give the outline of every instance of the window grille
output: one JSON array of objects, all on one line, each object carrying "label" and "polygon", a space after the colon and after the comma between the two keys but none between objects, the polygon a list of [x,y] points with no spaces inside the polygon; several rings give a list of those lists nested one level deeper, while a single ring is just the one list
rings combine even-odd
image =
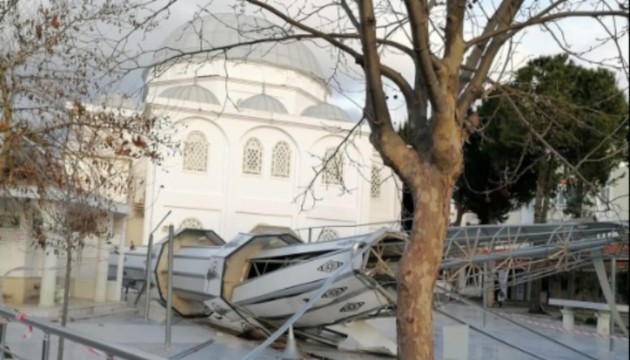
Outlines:
[{"label": "window grille", "polygon": [[289,177],[290,171],[291,156],[291,152],[289,146],[286,142],[282,141],[276,144],[273,149],[272,154],[272,159],[271,172],[272,176],[277,177]]},{"label": "window grille", "polygon": [[263,151],[262,146],[260,142],[257,138],[250,138],[246,143],[244,147],[243,154],[243,167],[242,171],[246,174],[261,174],[262,170],[262,155]]},{"label": "window grille", "polygon": [[188,228],[191,229],[201,229],[203,228],[202,224],[198,219],[194,218],[185,218],[181,223],[179,228],[182,229]]},{"label": "window grille", "polygon": [[344,167],[343,160],[339,152],[335,153],[335,148],[328,148],[325,153],[323,161],[327,163],[325,167],[322,175],[322,179],[323,183],[328,184],[332,184],[337,185],[342,184],[343,180],[343,175]]},{"label": "window grille", "polygon": [[318,241],[328,241],[333,240],[339,238],[339,234],[334,230],[329,228],[324,228],[320,233],[318,237]]},{"label": "window grille", "polygon": [[184,144],[184,154],[183,169],[186,170],[199,172],[203,172],[207,171],[208,145],[206,138],[200,131],[193,131],[188,136]]},{"label": "window grille", "polygon": [[370,189],[372,198],[379,198],[381,193],[381,177],[380,168],[374,165],[373,165],[371,169],[371,185]]}]

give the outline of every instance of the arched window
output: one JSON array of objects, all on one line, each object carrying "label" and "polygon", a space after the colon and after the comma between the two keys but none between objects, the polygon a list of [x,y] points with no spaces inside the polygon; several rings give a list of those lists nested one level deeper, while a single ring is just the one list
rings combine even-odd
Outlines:
[{"label": "arched window", "polygon": [[185,218],[181,223],[179,227],[181,229],[187,229],[185,228],[194,229],[202,229],[203,227],[202,223],[197,219],[195,218]]},{"label": "arched window", "polygon": [[326,150],[323,161],[326,163],[322,176],[322,180],[324,184],[342,184],[343,180],[343,176],[344,168],[343,160],[339,151],[335,152],[335,148],[330,147]]},{"label": "arched window", "polygon": [[275,177],[289,177],[290,172],[291,160],[291,152],[288,144],[283,141],[279,141],[274,147],[272,151],[271,175]]},{"label": "arched window", "polygon": [[372,165],[371,172],[371,185],[370,189],[372,198],[379,198],[381,193],[381,173],[380,168],[379,166],[375,164],[376,165]]},{"label": "arched window", "polygon": [[183,159],[183,169],[186,170],[199,172],[203,172],[207,171],[208,149],[208,144],[206,138],[202,132],[198,131],[193,131],[188,135],[184,144]]},{"label": "arched window", "polygon": [[318,241],[328,241],[336,239],[340,236],[338,234],[335,230],[328,228],[324,228],[320,233],[318,237]]},{"label": "arched window", "polygon": [[244,147],[243,154],[243,162],[242,169],[243,173],[248,174],[261,174],[262,170],[262,157],[263,151],[262,146],[260,142],[257,138],[249,138]]}]

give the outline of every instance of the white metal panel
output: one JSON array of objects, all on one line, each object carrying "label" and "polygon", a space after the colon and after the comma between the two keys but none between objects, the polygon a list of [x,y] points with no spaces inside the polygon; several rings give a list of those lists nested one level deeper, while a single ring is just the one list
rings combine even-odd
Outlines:
[{"label": "white metal panel", "polygon": [[[289,317],[298,311],[318,290],[313,290],[290,297],[284,297],[265,302],[242,306],[257,317],[266,318]],[[350,276],[335,282],[332,286],[312,308],[316,308],[327,305],[365,288],[365,284],[361,280],[354,276]]]},{"label": "white metal panel", "polygon": [[370,313],[380,308],[387,303],[387,299],[382,295],[373,289],[372,291],[366,291],[339,303],[334,303],[308,312],[294,324],[297,327],[307,327],[320,326],[335,323],[345,319],[354,317],[360,314]]},{"label": "white metal panel", "polygon": [[217,255],[218,256],[213,256],[209,259],[208,264],[207,273],[206,292],[213,295],[218,297],[221,295],[222,283],[223,272],[224,268],[225,258]]},{"label": "white metal panel", "polygon": [[317,281],[326,278],[337,269],[347,262],[351,256],[350,251],[343,251],[323,258],[309,261],[275,271],[256,278],[251,279],[235,287],[233,292],[232,301],[235,303],[266,294],[271,294],[278,291],[292,287]]}]

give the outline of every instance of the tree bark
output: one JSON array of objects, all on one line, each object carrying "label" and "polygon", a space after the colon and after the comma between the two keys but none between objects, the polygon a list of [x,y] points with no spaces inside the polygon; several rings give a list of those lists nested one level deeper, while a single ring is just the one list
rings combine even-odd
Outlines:
[{"label": "tree bark", "polygon": [[568,272],[567,281],[567,295],[569,299],[573,299],[575,295],[576,291],[576,274],[577,270],[573,270]]},{"label": "tree bark", "polygon": [[[61,318],[61,326],[65,327],[67,322],[69,305],[69,297],[71,277],[72,261],[72,246],[71,248],[72,241],[68,240],[67,249],[66,267],[63,298]],[[58,349],[57,356],[57,360],[63,360],[64,346],[64,337],[59,337]]]},{"label": "tree bark", "polygon": [[6,165],[6,158],[10,149],[11,139],[11,135],[12,115],[13,111],[12,106],[10,89],[6,79],[6,71],[0,71],[0,102],[2,105],[2,121],[0,124],[0,132],[3,136],[2,146],[0,148],[0,178],[4,177],[4,169]]},{"label": "tree bark", "polygon": [[442,172],[432,164],[422,164],[420,174],[410,187],[414,200],[414,206],[413,227],[410,235],[408,247],[404,253],[399,266],[398,280],[399,284],[397,330],[399,339],[398,359],[420,359],[425,360],[434,359],[432,336],[433,332],[433,291],[443,253],[443,245],[448,225],[450,201],[453,187],[452,177]]},{"label": "tree bark", "polygon": [[463,205],[458,203],[456,206],[457,206],[456,221],[455,219],[454,226],[461,226],[462,221],[465,210]]},{"label": "tree bark", "polygon": [[576,185],[575,193],[573,194],[576,198],[575,199],[575,218],[581,218],[585,217],[584,210],[584,201],[586,196],[586,192],[585,190],[583,181],[578,179]]},{"label": "tree bark", "polygon": [[[549,206],[549,201],[551,185],[551,179],[553,167],[548,164],[551,162],[546,162],[541,165],[538,175],[535,198],[534,215],[534,223],[546,223]],[[544,312],[540,299],[542,288],[542,284],[541,279],[535,279],[530,282],[531,290],[530,294],[529,313],[539,314]]]},{"label": "tree bark", "polygon": [[545,223],[547,215],[548,207],[548,193],[547,188],[548,176],[547,174],[548,168],[545,164],[541,164],[538,175],[536,186],[534,209],[534,223]]}]

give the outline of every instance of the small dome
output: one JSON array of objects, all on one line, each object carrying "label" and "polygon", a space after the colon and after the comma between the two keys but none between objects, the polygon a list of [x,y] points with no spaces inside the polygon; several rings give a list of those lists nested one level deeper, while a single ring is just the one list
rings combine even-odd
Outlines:
[{"label": "small dome", "polygon": [[178,86],[166,89],[159,95],[162,97],[181,100],[201,103],[205,103],[210,104],[219,105],[220,103],[216,96],[209,90],[203,87],[196,85],[187,85],[185,86]]},{"label": "small dome", "polygon": [[131,97],[125,94],[115,92],[117,93],[104,94],[99,98],[98,102],[104,106],[109,108],[122,109],[126,109],[137,110],[138,106]]},{"label": "small dome", "polygon": [[[251,16],[226,13],[197,18],[179,27],[166,37],[153,59],[155,63],[161,63],[176,55],[189,52],[202,52],[198,56],[210,59],[217,56],[231,60],[239,60],[260,62],[283,68],[295,70],[320,79],[324,77],[321,67],[317,59],[305,44],[299,41],[271,42],[263,42],[252,45],[232,46],[241,43],[276,37],[280,38],[287,35],[287,30],[264,19]],[[214,49],[233,46],[225,51],[213,51]],[[210,54],[203,52],[207,50]]]},{"label": "small dome", "polygon": [[239,105],[240,108],[257,110],[270,112],[275,113],[280,113],[287,114],[288,112],[284,105],[280,101],[275,98],[265,94],[259,94],[261,95],[256,95],[242,101]]},{"label": "small dome", "polygon": [[325,103],[321,103],[307,108],[303,111],[301,115],[304,116],[317,118],[331,120],[343,121],[347,122],[351,122],[351,120],[347,113],[342,109],[337,106],[330,104]]}]

